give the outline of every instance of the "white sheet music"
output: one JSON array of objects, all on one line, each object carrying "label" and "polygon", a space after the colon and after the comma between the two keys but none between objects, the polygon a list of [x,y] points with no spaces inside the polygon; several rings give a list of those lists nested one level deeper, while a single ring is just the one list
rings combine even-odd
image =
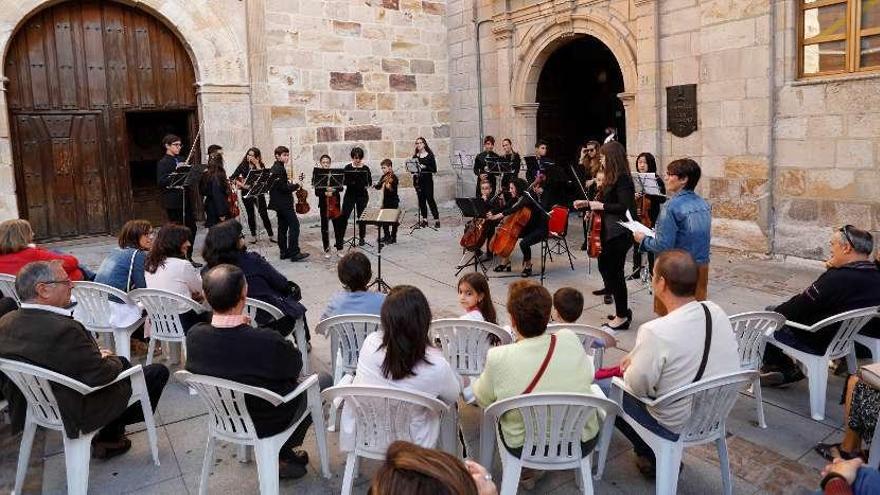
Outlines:
[{"label": "white sheet music", "polygon": [[634,173],[635,183],[642,185],[642,192],[643,192],[649,195],[659,196],[663,196],[659,188],[658,179],[657,175],[654,173]]},{"label": "white sheet music", "polygon": [[653,238],[655,237],[655,233],[652,229],[637,221],[633,219],[628,209],[626,212],[627,222],[619,221],[618,223],[624,227],[634,232],[642,232],[645,236]]}]

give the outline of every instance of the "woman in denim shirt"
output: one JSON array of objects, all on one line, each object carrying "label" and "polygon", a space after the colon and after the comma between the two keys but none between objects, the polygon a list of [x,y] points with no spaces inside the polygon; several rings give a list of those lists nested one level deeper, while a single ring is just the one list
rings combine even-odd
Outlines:
[{"label": "woman in denim shirt", "polygon": [[[146,287],[144,264],[147,253],[152,246],[152,227],[149,221],[143,220],[130,220],[124,224],[118,236],[118,246],[102,262],[95,277],[95,281],[118,289],[127,293],[133,289]],[[131,307],[120,303],[115,304],[111,321],[115,326],[124,327],[129,325],[140,317],[142,311],[136,306]]]},{"label": "woman in denim shirt", "polygon": [[[650,238],[638,233],[633,234],[635,242],[640,245],[640,250],[657,254],[670,249],[682,249],[690,253],[698,265],[698,284],[695,298],[699,301],[706,300],[707,294],[711,232],[711,206],[702,198],[694,192],[701,176],[701,169],[693,159],[680,159],[672,162],[666,168],[666,187],[669,199],[661,210],[655,226],[655,238]],[[654,306],[655,312],[662,317],[667,313],[666,309],[655,297]]]}]

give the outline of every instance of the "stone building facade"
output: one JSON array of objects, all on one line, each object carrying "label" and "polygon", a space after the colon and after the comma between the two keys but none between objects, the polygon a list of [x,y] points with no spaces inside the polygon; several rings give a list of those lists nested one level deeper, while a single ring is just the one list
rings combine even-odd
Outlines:
[{"label": "stone building facade", "polygon": [[[595,39],[614,57],[621,82],[617,96],[629,153],[652,151],[661,165],[685,155],[699,161],[705,173],[699,189],[714,205],[713,241],[720,246],[817,258],[825,253],[829,229],[848,223],[880,231],[880,72],[866,71],[802,78],[799,67],[801,0],[142,0],[121,2],[154,15],[179,36],[194,64],[199,120],[203,127],[203,145],[220,142],[234,160],[253,144],[267,152],[280,143],[291,147],[296,164],[307,171],[323,152],[342,162],[354,144],[364,145],[371,165],[386,157],[401,160],[410,155],[415,137],[425,136],[441,160],[439,198],[453,196],[451,162],[479,150],[481,135],[508,136],[525,155],[539,135],[541,71],[556,52],[580,39]],[[0,95],[0,218],[19,214],[10,124],[4,92]],[[667,131],[667,86],[697,84],[698,130],[681,139]],[[6,58],[11,40],[30,16],[54,2],[47,0],[0,0],[0,51]],[[846,4],[875,5],[876,1],[834,0]]]}]

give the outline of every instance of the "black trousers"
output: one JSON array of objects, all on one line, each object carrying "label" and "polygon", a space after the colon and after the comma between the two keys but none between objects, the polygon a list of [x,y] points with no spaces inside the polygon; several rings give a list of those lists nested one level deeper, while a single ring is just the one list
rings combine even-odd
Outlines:
[{"label": "black trousers", "polygon": [[[358,219],[368,205],[369,197],[365,194],[352,197],[351,195],[346,194],[343,201],[341,220],[341,226],[345,227],[342,234],[343,240],[345,235],[345,231],[350,223],[353,211]],[[358,238],[363,240],[366,232],[366,225],[362,224],[358,224]],[[339,237],[337,233],[337,238]]]},{"label": "black trousers", "polygon": [[295,256],[300,253],[300,249],[298,241],[300,233],[300,224],[296,212],[291,207],[276,210],[278,221],[278,240],[279,252],[282,257]]},{"label": "black trousers", "polygon": [[614,299],[616,315],[622,318],[627,317],[628,313],[627,288],[625,281],[624,266],[627,252],[632,244],[631,237],[627,235],[619,235],[613,239],[602,241],[602,251],[598,258],[598,267],[606,288]]},{"label": "black trousers", "polygon": [[[642,253],[639,248],[639,244],[634,244],[633,249],[633,255],[632,260],[634,269],[642,266]],[[655,254],[651,252],[647,252],[648,267],[649,273],[653,274],[653,270],[655,258]]]},{"label": "black trousers", "polygon": [[334,247],[337,249],[342,249],[346,227],[345,221],[340,221],[345,217],[341,215],[335,219],[330,219],[327,217],[326,206],[320,210],[320,227],[323,246],[324,250],[328,250],[330,246],[329,233],[329,228],[331,223],[333,225],[334,235]]},{"label": "black trousers", "polygon": [[191,260],[196,234],[196,229],[197,229],[194,212],[194,209],[191,204],[187,203],[185,213],[183,208],[166,209],[166,213],[170,222],[186,226],[190,230],[190,234],[189,238],[191,245],[187,253],[187,258]]},{"label": "black trousers", "polygon": [[274,235],[270,217],[269,217],[265,195],[258,195],[260,196],[243,198],[243,201],[247,216],[247,223],[252,236],[256,236],[257,230],[255,207],[256,206],[263,224],[267,233],[271,237]]},{"label": "black trousers", "polygon": [[[116,419],[109,423],[97,433],[94,439],[98,441],[112,441],[120,439],[124,434],[126,425],[138,423],[144,421],[143,412],[140,403],[135,403],[129,407]],[[169,378],[170,374],[168,368],[161,364],[143,365],[143,371],[151,407],[154,412],[160,399],[163,390]],[[120,357],[125,363],[130,364],[127,359]]]},{"label": "black trousers", "polygon": [[419,187],[417,191],[417,196],[419,209],[423,218],[427,218],[428,208],[430,207],[431,214],[435,220],[439,220],[439,214],[434,195],[433,174],[420,174],[418,179],[419,181]]},{"label": "black trousers", "polygon": [[[279,453],[279,458],[286,461],[293,460],[293,449],[302,445],[305,437],[309,428],[313,423],[313,419],[310,414],[294,431],[282,447]],[[291,418],[291,423],[299,418],[308,406],[305,394],[299,399],[294,413]],[[318,376],[319,387],[321,391],[333,385],[333,378],[329,375],[325,373],[319,373]]]},{"label": "black trousers", "polygon": [[531,246],[542,242],[547,235],[546,228],[537,227],[532,229],[524,234],[519,243],[523,258],[523,262],[531,262]]}]

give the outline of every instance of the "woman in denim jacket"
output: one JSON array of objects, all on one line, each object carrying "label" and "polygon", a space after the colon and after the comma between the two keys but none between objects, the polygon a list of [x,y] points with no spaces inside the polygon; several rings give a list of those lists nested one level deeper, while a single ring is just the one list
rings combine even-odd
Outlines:
[{"label": "woman in denim jacket", "polygon": [[[146,287],[144,264],[146,256],[152,245],[152,226],[148,220],[130,220],[124,224],[118,236],[118,246],[102,262],[95,277],[95,281],[118,289],[127,293],[133,289]],[[141,317],[141,310],[136,306],[130,306],[123,304],[119,301],[114,301],[111,323],[119,327],[126,327]]]}]

